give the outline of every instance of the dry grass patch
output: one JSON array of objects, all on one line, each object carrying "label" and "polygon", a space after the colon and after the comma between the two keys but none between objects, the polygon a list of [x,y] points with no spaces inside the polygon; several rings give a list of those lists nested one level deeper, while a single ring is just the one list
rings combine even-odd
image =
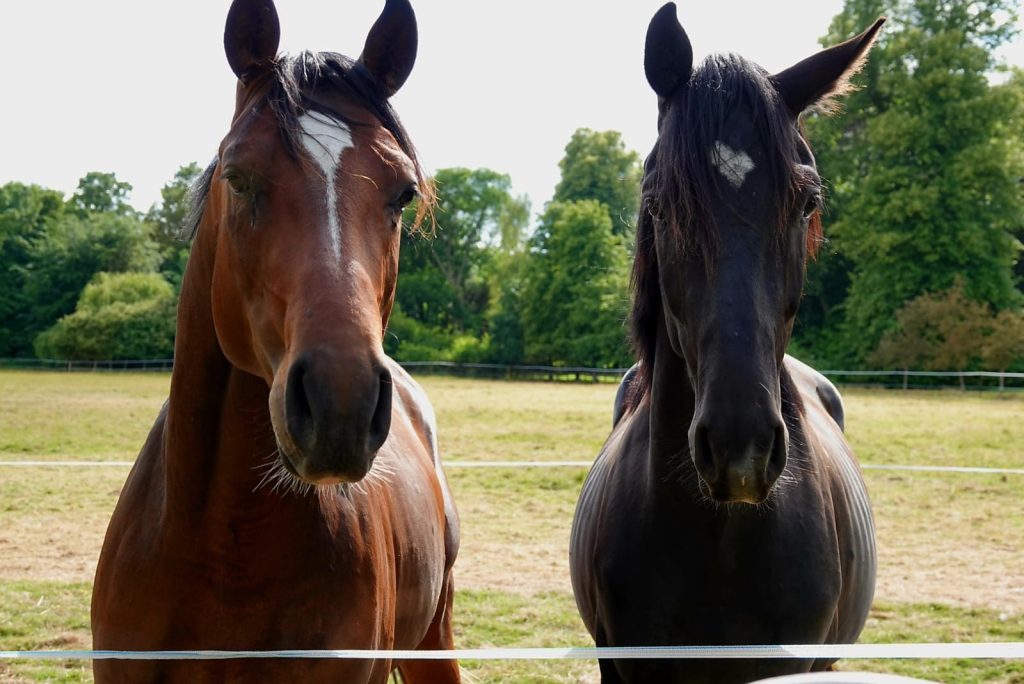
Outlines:
[{"label": "dry grass patch", "polygon": [[29,579],[74,582],[91,582],[108,520],[127,474],[128,468],[0,468],[0,579],[9,580]]},{"label": "dry grass patch", "polygon": [[456,565],[457,587],[477,590],[494,590],[528,596],[544,592],[571,592],[568,568],[569,533],[575,505],[586,472],[580,469],[536,469],[465,470],[451,471],[450,480],[463,523],[460,553]]},{"label": "dry grass patch", "polygon": [[867,481],[875,512],[879,555],[877,597],[886,601],[943,603],[964,607],[985,607],[1017,616],[1024,615],[1024,517],[1020,514],[1024,499],[1024,476],[931,474],[919,473],[893,474],[868,471]]}]

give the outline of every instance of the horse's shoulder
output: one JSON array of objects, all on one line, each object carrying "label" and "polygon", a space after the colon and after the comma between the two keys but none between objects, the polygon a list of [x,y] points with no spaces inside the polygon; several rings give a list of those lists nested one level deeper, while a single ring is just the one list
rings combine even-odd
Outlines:
[{"label": "horse's shoulder", "polygon": [[784,360],[785,367],[802,396],[805,403],[809,401],[813,401],[820,405],[839,427],[841,431],[845,429],[845,411],[842,398],[836,386],[822,374],[810,366],[787,354]]},{"label": "horse's shoulder", "polygon": [[450,569],[456,558],[459,546],[460,532],[459,518],[441,463],[441,455],[438,447],[436,414],[427,394],[415,379],[398,363],[389,357],[387,362],[394,383],[393,410],[402,412],[413,428],[429,454],[443,499],[446,524],[445,538],[446,568]]},{"label": "horse's shoulder", "polygon": [[439,452],[437,444],[437,423],[435,411],[426,393],[416,380],[398,363],[388,357],[388,364],[393,384],[393,410],[400,413],[418,433],[425,445],[429,449],[431,458],[435,463],[439,461]]}]

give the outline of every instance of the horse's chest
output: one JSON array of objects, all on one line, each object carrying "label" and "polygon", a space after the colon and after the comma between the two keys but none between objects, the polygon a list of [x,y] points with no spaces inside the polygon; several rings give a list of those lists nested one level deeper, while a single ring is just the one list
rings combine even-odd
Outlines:
[{"label": "horse's chest", "polygon": [[711,517],[666,525],[661,519],[622,537],[614,551],[608,550],[602,581],[609,602],[605,614],[612,629],[641,643],[821,643],[833,621],[841,587],[837,542],[824,519],[781,522],[753,517],[747,519],[734,515],[730,518]]},{"label": "horse's chest", "polygon": [[[138,562],[144,570],[124,579],[122,590],[136,596],[135,606],[146,604],[156,641],[168,647],[187,647],[191,644],[230,649],[343,648],[413,647],[431,618],[443,578],[443,562],[428,562],[443,555],[440,534],[423,533],[412,538],[395,532],[396,520],[362,514],[335,520],[336,524],[312,523],[305,525],[271,524],[257,525],[238,519],[221,521],[195,536],[191,545],[168,549]],[[433,553],[409,554],[394,538],[402,537],[410,548],[432,549]]]},{"label": "horse's chest", "polygon": [[[172,614],[170,621],[181,635],[195,635],[199,643],[235,644],[232,648],[281,648],[290,643],[292,648],[326,647],[343,639],[355,616],[367,615],[369,623],[383,622],[393,617],[378,610],[377,587],[390,581],[387,564],[374,562],[373,553],[348,542],[293,531],[291,539],[267,535],[259,546],[242,534],[224,530],[197,546],[198,553],[182,563],[165,557],[158,571],[168,576],[164,584],[177,597],[167,608]],[[372,634],[377,628],[372,624],[359,624],[357,630]]]}]

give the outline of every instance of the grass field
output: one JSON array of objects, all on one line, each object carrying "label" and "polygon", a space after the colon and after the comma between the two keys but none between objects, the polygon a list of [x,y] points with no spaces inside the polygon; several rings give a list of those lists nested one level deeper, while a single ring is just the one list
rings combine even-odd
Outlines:
[{"label": "grass field", "polygon": [[[880,560],[877,600],[862,642],[1024,641],[1024,476],[978,475],[865,471],[877,517]],[[589,639],[576,614],[567,576],[567,543],[572,513],[585,473],[579,469],[452,469],[449,474],[463,521],[463,541],[457,570],[456,624],[460,647],[589,645]],[[12,468],[0,466],[0,649],[89,648],[88,615],[90,583],[105,525],[127,469]],[[167,392],[168,375],[25,373],[0,371],[0,460],[133,460]],[[614,386],[497,382],[428,377],[421,379],[437,408],[442,450],[448,460],[590,460],[608,432]],[[864,463],[1024,467],[1024,395],[1012,395],[846,390],[848,437]],[[844,661],[841,668],[887,671],[950,682],[1024,682],[1024,664],[999,661],[907,661]],[[464,662],[469,682],[596,682],[596,667],[590,663]],[[0,662],[0,682],[43,681],[92,681],[88,663]]]}]

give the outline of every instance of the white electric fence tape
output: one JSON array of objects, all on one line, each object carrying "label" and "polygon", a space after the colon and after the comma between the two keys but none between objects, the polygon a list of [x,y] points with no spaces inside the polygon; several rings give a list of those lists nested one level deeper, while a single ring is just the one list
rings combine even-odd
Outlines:
[{"label": "white electric fence tape", "polygon": [[[545,461],[523,461],[513,460],[491,461],[463,461],[447,461],[443,463],[445,468],[544,468],[548,467],[567,468],[589,468],[593,462],[581,460]],[[951,473],[1000,474],[1024,475],[1024,469],[1016,468],[997,468],[950,466],[904,465],[886,465],[860,464],[862,470],[880,470]],[[0,467],[111,467],[126,468],[134,464],[130,461],[12,460],[0,460]]]},{"label": "white electric fence tape", "polygon": [[186,660],[214,660],[252,658],[435,660],[582,660],[605,659],[749,659],[754,658],[777,659],[787,658],[810,659],[1024,659],[1024,642],[992,642],[988,643],[936,643],[801,645],[701,646],[619,647],[585,648],[495,648],[440,650],[293,650],[247,651],[192,650],[156,651],[71,651],[0,651],[0,659],[35,659],[44,660],[63,659]]}]

